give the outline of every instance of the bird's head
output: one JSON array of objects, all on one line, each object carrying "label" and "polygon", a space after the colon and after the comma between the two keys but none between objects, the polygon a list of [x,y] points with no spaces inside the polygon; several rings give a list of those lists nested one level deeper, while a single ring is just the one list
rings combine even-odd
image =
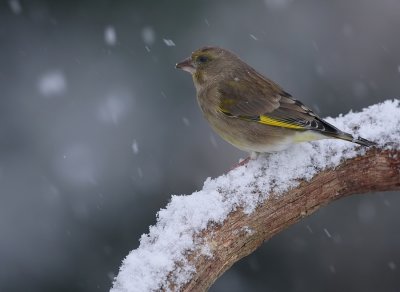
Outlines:
[{"label": "bird's head", "polygon": [[192,74],[194,82],[196,86],[203,84],[208,81],[212,80],[216,80],[218,76],[223,76],[236,68],[242,64],[239,58],[232,53],[224,49],[216,47],[204,47],[195,51],[194,51],[190,57],[176,64],[176,68],[178,68],[188,72]]}]

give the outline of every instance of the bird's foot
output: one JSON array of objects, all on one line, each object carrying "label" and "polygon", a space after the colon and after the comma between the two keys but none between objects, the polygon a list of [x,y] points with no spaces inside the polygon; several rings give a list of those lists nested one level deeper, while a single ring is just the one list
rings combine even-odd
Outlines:
[{"label": "bird's foot", "polygon": [[255,160],[259,157],[260,153],[258,152],[253,152],[255,151],[251,152],[250,153],[250,158],[251,160]]},{"label": "bird's foot", "polygon": [[248,158],[242,160],[238,163],[232,167],[231,168],[230,170],[232,170],[236,168],[244,165],[248,163],[251,159],[250,155],[249,157],[246,157]]},{"label": "bird's foot", "polygon": [[250,152],[250,156],[243,160],[242,160],[237,164],[233,166],[230,170],[232,170],[238,167],[242,166],[246,164],[251,160],[255,160],[259,157],[260,153],[256,152]]}]

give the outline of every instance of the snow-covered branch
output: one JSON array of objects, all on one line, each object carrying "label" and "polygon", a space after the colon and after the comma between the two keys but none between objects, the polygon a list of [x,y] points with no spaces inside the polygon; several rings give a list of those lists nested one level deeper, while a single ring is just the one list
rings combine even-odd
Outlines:
[{"label": "snow-covered branch", "polygon": [[374,191],[400,190],[400,100],[393,100],[372,106],[359,113],[350,113],[328,121],[343,130],[376,142],[379,146],[368,149],[360,147],[352,143],[336,140],[323,140],[316,142],[299,144],[285,151],[270,155],[262,156],[215,179],[207,179],[202,190],[186,196],[173,196],[167,207],[159,211],[156,225],[150,227],[149,233],[141,237],[140,246],[126,257],[114,282],[112,292],[169,290],[176,291],[204,291],[225,271],[238,260],[254,251],[264,241],[334,200],[349,195]]}]

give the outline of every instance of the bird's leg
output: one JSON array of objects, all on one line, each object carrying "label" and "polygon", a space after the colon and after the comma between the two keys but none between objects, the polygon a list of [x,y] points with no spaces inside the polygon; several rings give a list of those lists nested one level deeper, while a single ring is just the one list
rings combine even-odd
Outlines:
[{"label": "bird's leg", "polygon": [[258,152],[250,152],[248,157],[245,159],[241,161],[237,164],[233,166],[230,170],[232,170],[240,166],[242,166],[246,164],[251,160],[255,160],[259,157],[260,153]]},{"label": "bird's leg", "polygon": [[251,152],[250,153],[250,159],[252,160],[256,160],[258,157],[260,153],[258,152],[253,151]]},{"label": "bird's leg", "polygon": [[236,164],[232,167],[231,168],[230,170],[232,170],[236,168],[244,165],[248,163],[251,159],[250,155],[249,157],[246,157],[248,158],[242,160],[238,163]]}]

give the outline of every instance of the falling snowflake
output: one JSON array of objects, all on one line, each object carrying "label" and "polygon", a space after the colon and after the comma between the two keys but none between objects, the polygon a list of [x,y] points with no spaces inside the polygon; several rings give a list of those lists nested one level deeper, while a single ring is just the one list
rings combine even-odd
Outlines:
[{"label": "falling snowflake", "polygon": [[104,31],[104,39],[107,44],[111,46],[114,46],[116,43],[117,39],[116,32],[113,26],[107,26]]},{"label": "falling snowflake", "polygon": [[185,126],[189,126],[190,124],[190,120],[189,122],[188,118],[184,117],[183,116],[182,121]]},{"label": "falling snowflake", "polygon": [[285,9],[290,5],[293,0],[265,0],[265,5],[266,3],[267,8],[269,8],[273,10],[281,10]]},{"label": "falling snowflake", "polygon": [[257,41],[258,39],[255,35],[251,34],[249,35],[252,39]]},{"label": "falling snowflake", "polygon": [[325,228],[323,229],[328,238],[331,238],[332,236],[328,230],[328,229]]},{"label": "falling snowflake", "polygon": [[142,38],[144,42],[147,46],[151,46],[155,41],[155,34],[154,29],[148,26],[143,28],[141,34],[142,32]]},{"label": "falling snowflake", "polygon": [[9,3],[10,9],[11,9],[13,13],[18,15],[19,14],[22,12],[22,7],[19,1],[20,0],[10,0],[8,1]]},{"label": "falling snowflake", "polygon": [[130,93],[124,90],[115,90],[107,95],[105,99],[100,103],[97,111],[97,115],[100,120],[106,123],[113,124],[117,125],[127,114],[130,110],[130,108],[132,101],[132,97]]},{"label": "falling snowflake", "polygon": [[170,39],[163,39],[164,42],[167,46],[172,47],[170,46],[175,46],[175,43]]},{"label": "falling snowflake", "polygon": [[139,153],[139,146],[137,141],[135,140],[133,140],[132,147],[133,152],[135,155]]},{"label": "falling snowflake", "polygon": [[38,82],[38,88],[40,93],[45,97],[52,97],[62,95],[65,91],[67,86],[66,82],[66,78],[62,72],[58,70],[53,70],[55,71],[49,71],[43,74],[40,78]]},{"label": "falling snowflake", "polygon": [[388,267],[392,270],[395,270],[397,266],[396,265],[393,261],[391,261],[388,263]]}]

